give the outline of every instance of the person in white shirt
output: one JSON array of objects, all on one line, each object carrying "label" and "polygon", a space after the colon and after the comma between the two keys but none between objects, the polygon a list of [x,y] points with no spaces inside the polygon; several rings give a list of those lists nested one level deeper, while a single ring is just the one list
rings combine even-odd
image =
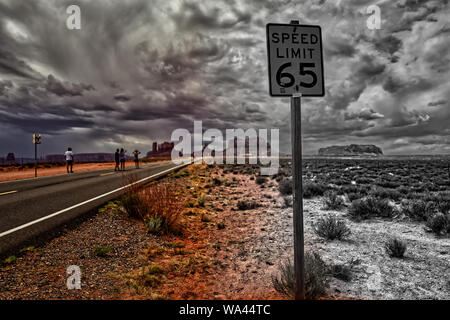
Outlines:
[{"label": "person in white shirt", "polygon": [[73,163],[74,157],[71,146],[70,146],[66,152],[65,151],[65,155],[66,165],[67,173],[69,173],[69,165],[70,167],[70,173],[73,173]]}]

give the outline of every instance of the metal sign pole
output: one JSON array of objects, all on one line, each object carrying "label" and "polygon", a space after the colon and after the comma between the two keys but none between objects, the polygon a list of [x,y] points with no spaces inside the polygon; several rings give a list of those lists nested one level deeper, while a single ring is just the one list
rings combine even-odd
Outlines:
[{"label": "metal sign pole", "polygon": [[35,177],[37,177],[37,144],[35,141]]},{"label": "metal sign pole", "polygon": [[301,93],[296,93],[291,98],[291,134],[292,156],[293,196],[293,214],[294,248],[295,291],[295,300],[305,300],[305,285],[304,262],[304,232],[303,217],[302,174],[302,146],[301,123]]}]

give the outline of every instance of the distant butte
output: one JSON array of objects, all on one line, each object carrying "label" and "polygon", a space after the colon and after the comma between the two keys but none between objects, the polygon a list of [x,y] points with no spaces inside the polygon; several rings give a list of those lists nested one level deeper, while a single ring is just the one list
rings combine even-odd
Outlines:
[{"label": "distant butte", "polygon": [[350,144],[352,145],[340,146],[331,146],[318,149],[318,155],[323,156],[379,156],[383,155],[382,149],[380,147],[373,145],[366,145]]}]

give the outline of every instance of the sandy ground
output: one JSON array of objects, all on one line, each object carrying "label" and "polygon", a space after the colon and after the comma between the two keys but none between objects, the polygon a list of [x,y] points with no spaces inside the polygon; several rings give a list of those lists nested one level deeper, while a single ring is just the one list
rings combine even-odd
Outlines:
[{"label": "sandy ground", "polygon": [[[186,186],[186,200],[196,200],[197,194],[206,193],[206,203],[204,207],[187,208],[185,214],[186,231],[183,235],[162,237],[147,234],[142,223],[118,213],[117,205],[108,206],[73,230],[68,230],[43,247],[29,251],[17,258],[14,263],[3,265],[0,269],[0,299],[34,298],[45,299],[228,299],[284,299],[272,288],[271,277],[278,273],[278,264],[293,253],[292,208],[286,208],[275,180],[270,178],[262,185],[257,185],[252,174],[226,173],[215,167],[207,169],[203,166],[188,177],[176,180]],[[335,211],[325,211],[322,198],[304,199],[305,237],[306,249],[319,253],[328,265],[339,264],[351,266],[351,280],[347,282],[331,277],[325,299],[450,299],[450,239],[437,237],[425,231],[423,224],[399,220],[375,220],[354,223],[346,215],[346,209]],[[313,227],[319,218],[333,213],[345,220],[352,233],[347,241],[325,241],[313,233]],[[383,243],[393,235],[407,241],[408,248],[404,259],[392,258],[384,252]],[[71,264],[79,264],[83,271],[83,290],[67,290],[65,283],[67,277],[65,270]],[[139,275],[147,266],[157,264],[164,270],[157,285],[146,287],[139,284]],[[93,256],[93,248],[99,244],[111,246],[111,252],[105,257]],[[237,210],[238,200],[255,201],[260,206],[249,210]],[[221,184],[211,186],[212,177],[220,178]],[[207,222],[200,218],[200,212],[208,215]],[[174,177],[163,179],[173,182]],[[217,228],[222,221],[224,228]]]},{"label": "sandy ground", "polygon": [[[329,264],[337,264],[352,265],[352,280],[348,282],[332,278],[330,287],[331,291],[345,296],[366,299],[410,299],[414,300],[433,299],[450,299],[450,238],[437,237],[432,233],[425,231],[424,224],[406,221],[374,219],[369,221],[359,222],[353,222],[347,218],[346,211],[328,211],[323,209],[324,205],[320,198],[304,201],[305,209],[305,220],[306,244],[310,249],[320,253],[323,259]],[[347,241],[325,241],[314,234],[313,229],[314,224],[319,218],[330,214],[335,214],[345,220],[352,233]],[[392,258],[385,252],[384,243],[393,236],[403,239],[407,244],[407,251],[404,258]]]},{"label": "sandy ground", "polygon": [[[0,182],[5,181],[25,179],[30,178],[34,178],[35,174],[35,168],[25,168],[21,169],[14,167],[10,167],[8,168],[3,168],[3,171],[0,171]],[[75,164],[73,168],[74,172],[80,172],[105,169],[114,168],[115,164],[111,162],[112,163],[87,163]],[[38,167],[38,177],[49,176],[63,174],[67,173],[65,166],[55,166],[50,168]],[[131,161],[128,165],[132,165]]]}]

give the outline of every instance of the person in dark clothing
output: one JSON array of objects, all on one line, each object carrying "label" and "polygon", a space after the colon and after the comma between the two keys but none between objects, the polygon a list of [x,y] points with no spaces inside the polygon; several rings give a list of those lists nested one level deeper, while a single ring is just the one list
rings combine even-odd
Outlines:
[{"label": "person in dark clothing", "polygon": [[136,169],[140,168],[139,167],[139,154],[142,153],[137,150],[136,150],[133,152],[135,165]]},{"label": "person in dark clothing", "polygon": [[120,162],[120,156],[119,149],[116,149],[115,156],[115,171],[120,171],[120,166],[119,168]]},{"label": "person in dark clothing", "polygon": [[122,148],[121,147],[119,156],[120,164],[120,169],[123,171],[125,171],[126,153],[127,151]]}]

